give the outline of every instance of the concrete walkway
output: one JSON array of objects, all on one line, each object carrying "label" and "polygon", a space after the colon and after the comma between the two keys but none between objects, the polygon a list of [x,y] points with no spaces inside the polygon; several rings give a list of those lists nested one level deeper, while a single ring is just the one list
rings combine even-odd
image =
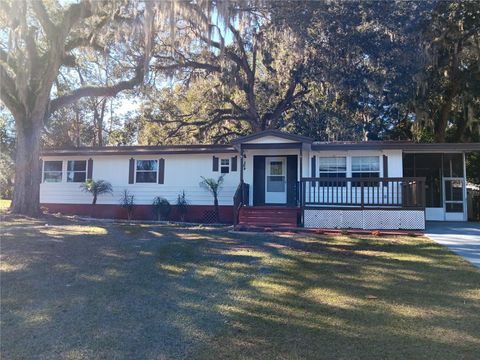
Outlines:
[{"label": "concrete walkway", "polygon": [[447,247],[452,251],[461,256],[474,265],[480,268],[480,223],[466,222],[427,222],[426,226],[425,235],[438,243]]}]

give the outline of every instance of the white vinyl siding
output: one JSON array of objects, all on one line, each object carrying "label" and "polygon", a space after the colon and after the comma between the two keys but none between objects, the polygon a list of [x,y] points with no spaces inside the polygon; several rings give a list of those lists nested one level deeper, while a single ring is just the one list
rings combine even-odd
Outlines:
[{"label": "white vinyl siding", "polygon": [[[151,205],[153,200],[157,196],[165,197],[172,205],[176,202],[178,196],[184,189],[187,199],[191,205],[213,205],[213,198],[209,192],[200,187],[201,177],[218,179],[220,173],[211,171],[212,154],[191,154],[159,155],[158,158],[165,158],[164,184],[153,183],[128,183],[129,175],[129,161],[132,156],[137,160],[152,160],[152,155],[93,156],[93,174],[94,180],[105,180],[111,183],[113,188],[113,194],[100,195],[97,204],[119,204],[122,193],[126,189],[134,196],[136,205]],[[41,203],[78,204],[90,204],[92,200],[90,195],[81,191],[78,183],[71,183],[64,181],[60,183],[42,183],[40,197]],[[232,205],[234,193],[240,181],[240,171],[225,174],[223,186],[219,194],[219,205]],[[62,160],[60,156],[43,157],[43,161]],[[232,153],[221,154],[214,154],[220,158],[231,158]],[[66,160],[77,160],[72,157],[64,158]],[[158,180],[158,170],[154,178]],[[78,156],[79,161],[85,159]]]}]

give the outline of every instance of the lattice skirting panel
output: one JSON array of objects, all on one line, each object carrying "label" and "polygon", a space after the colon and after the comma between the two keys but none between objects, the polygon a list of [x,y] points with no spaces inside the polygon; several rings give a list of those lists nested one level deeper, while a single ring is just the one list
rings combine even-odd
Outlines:
[{"label": "lattice skirting panel", "polygon": [[354,210],[304,209],[304,228],[346,228],[372,230],[376,229],[391,230],[401,229],[410,230],[425,230],[425,211],[417,210]]}]

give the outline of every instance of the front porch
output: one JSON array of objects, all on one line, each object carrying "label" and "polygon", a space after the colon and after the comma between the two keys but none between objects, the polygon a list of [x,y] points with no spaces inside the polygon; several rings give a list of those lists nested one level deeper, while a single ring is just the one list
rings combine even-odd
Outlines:
[{"label": "front porch", "polygon": [[290,228],[298,226],[308,228],[343,229],[390,229],[421,230],[425,229],[425,178],[420,177],[390,178],[309,178],[300,178],[295,199],[299,199],[298,206],[281,206],[248,204],[250,185],[242,182],[237,189],[234,199],[234,224],[246,227],[267,227]]},{"label": "front porch", "polygon": [[301,205],[302,213],[302,225],[307,228],[323,228],[362,229],[366,230],[383,229],[423,230],[425,226],[425,178],[419,177],[383,178],[302,178],[302,201]]}]

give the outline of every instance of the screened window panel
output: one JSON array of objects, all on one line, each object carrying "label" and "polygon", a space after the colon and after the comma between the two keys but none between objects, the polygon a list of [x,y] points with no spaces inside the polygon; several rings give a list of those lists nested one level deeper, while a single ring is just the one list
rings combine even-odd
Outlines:
[{"label": "screened window panel", "polygon": [[447,177],[463,177],[463,159],[462,154],[444,154],[443,157],[443,162],[444,176]]}]

